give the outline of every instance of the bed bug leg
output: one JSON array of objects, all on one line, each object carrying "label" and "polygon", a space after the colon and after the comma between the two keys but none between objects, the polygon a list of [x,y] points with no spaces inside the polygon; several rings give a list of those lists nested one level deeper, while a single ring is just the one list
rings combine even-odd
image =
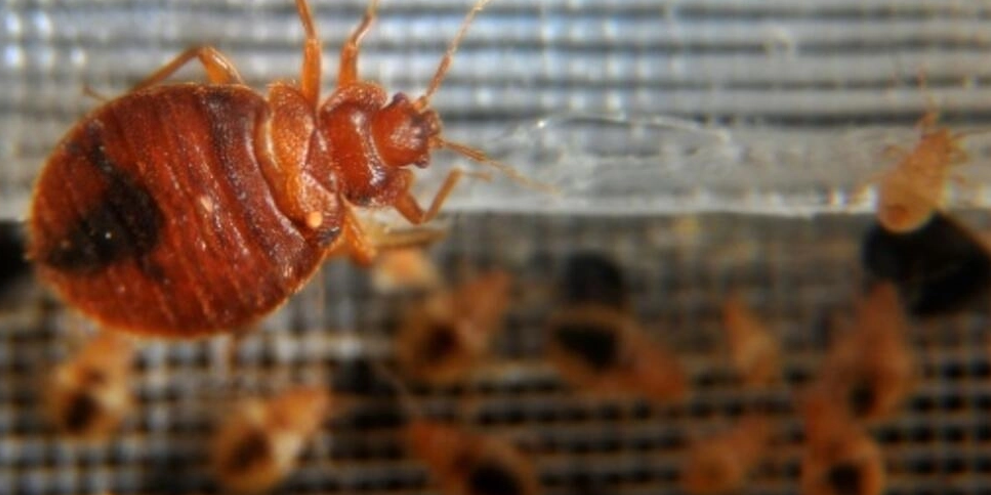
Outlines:
[{"label": "bed bug leg", "polygon": [[204,67],[209,81],[216,84],[243,84],[243,80],[230,60],[220,52],[211,46],[198,46],[186,50],[133,87],[130,92],[145,89],[166,79],[196,57]]},{"label": "bed bug leg", "polygon": [[482,11],[491,0],[479,0],[469,13],[466,16],[458,32],[452,40],[447,49],[426,91],[414,103],[414,107],[420,110],[428,108],[431,98],[439,88],[447,73],[454,56],[469,27],[478,13]]},{"label": "bed bug leg", "polygon": [[329,247],[324,259],[346,254],[356,264],[363,266],[371,266],[377,255],[377,248],[365,232],[359,220],[355,215],[352,209],[348,208],[343,216],[342,223],[342,235]]},{"label": "bed bug leg", "polygon": [[306,37],[303,49],[303,60],[300,79],[300,90],[304,97],[315,109],[318,105],[320,88],[321,84],[321,64],[322,56],[321,43],[316,31],[311,12],[305,0],[296,0],[297,9]]},{"label": "bed bug leg", "polygon": [[360,53],[360,42],[370,29],[372,24],[377,16],[376,13],[378,4],[378,0],[371,0],[359,26],[354,30],[342,48],[340,58],[340,62],[338,80],[338,86],[344,86],[360,82],[357,67],[358,58]]},{"label": "bed bug leg", "polygon": [[109,98],[103,95],[93,88],[87,83],[83,85],[82,91],[83,95],[87,96],[96,100],[102,103],[109,101]]},{"label": "bed bug leg", "polygon": [[413,196],[408,191],[395,202],[394,207],[401,215],[413,224],[422,224],[434,218],[454,188],[460,180],[464,173],[461,169],[455,169],[450,171],[432,200],[430,205],[425,212]]}]

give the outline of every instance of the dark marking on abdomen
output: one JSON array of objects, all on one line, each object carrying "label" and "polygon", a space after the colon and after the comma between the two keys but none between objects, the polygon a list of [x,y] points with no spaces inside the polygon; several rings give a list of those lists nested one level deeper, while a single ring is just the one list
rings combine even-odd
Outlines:
[{"label": "dark marking on abdomen", "polygon": [[80,434],[86,431],[92,424],[100,413],[100,405],[89,393],[83,392],[79,392],[70,398],[63,420],[64,429],[69,433]]},{"label": "dark marking on abdomen", "polygon": [[48,251],[41,254],[39,261],[60,270],[90,273],[98,271],[120,261],[142,257],[155,249],[164,221],[164,216],[148,189],[135,180],[106,155],[99,125],[94,123],[87,127],[85,142],[69,144],[69,153],[92,164],[106,185],[103,195],[60,235],[60,240],[49,247]]},{"label": "dark marking on abdomen", "polygon": [[589,366],[600,372],[616,366],[619,362],[619,348],[620,344],[616,335],[608,330],[593,324],[577,323],[563,323],[553,329],[554,337],[562,348],[579,356]]},{"label": "dark marking on abdomen", "polygon": [[237,474],[247,472],[249,469],[261,466],[269,461],[272,454],[272,447],[267,436],[263,431],[251,431],[243,438],[238,441],[232,449],[229,457],[223,463],[222,469],[231,474]]},{"label": "dark marking on abdomen", "polygon": [[522,495],[522,488],[519,482],[511,471],[500,465],[493,462],[485,462],[475,467],[468,477],[468,487],[472,495]]}]

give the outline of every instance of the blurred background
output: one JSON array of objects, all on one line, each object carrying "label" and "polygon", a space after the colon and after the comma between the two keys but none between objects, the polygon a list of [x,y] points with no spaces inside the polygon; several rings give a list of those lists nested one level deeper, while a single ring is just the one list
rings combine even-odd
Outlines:
[{"label": "blurred background", "polygon": [[[414,386],[416,398],[487,433],[509,437],[531,457],[547,494],[679,493],[678,476],[690,440],[727,427],[758,402],[771,412],[779,446],[760,465],[742,493],[797,494],[802,431],[792,400],[796,389],[814,376],[827,346],[833,314],[850,315],[865,277],[860,243],[870,224],[871,193],[853,193],[892,162],[885,149],[916,144],[916,123],[928,108],[939,109],[940,122],[955,131],[986,130],[991,120],[991,1],[887,0],[494,0],[474,21],[434,102],[449,138],[477,147],[533,179],[559,188],[557,196],[527,188],[496,174],[492,183],[470,180],[455,192],[440,223],[449,235],[427,252],[451,284],[493,267],[513,275],[513,302],[487,360],[460,386]],[[63,441],[44,419],[38,378],[73,350],[72,340],[90,326],[29,280],[5,295],[0,331],[0,494],[188,493],[219,490],[206,469],[203,441],[230,395],[272,391],[291,383],[330,382],[374,406],[379,399],[347,381],[355,362],[390,358],[404,297],[378,292],[364,270],[340,261],[329,263],[303,292],[241,342],[230,365],[227,339],[141,345],[135,380],[140,405],[112,439],[84,446]],[[116,96],[190,45],[209,43],[229,56],[249,85],[263,92],[270,81],[298,78],[303,30],[290,0],[101,2],[6,0],[0,8],[0,219],[18,222],[27,216],[32,184],[61,135],[100,103],[82,90]],[[889,494],[991,493],[991,391],[986,304],[945,317],[913,321],[907,336],[917,353],[922,376],[901,414],[870,429],[885,454]],[[634,312],[648,334],[682,358],[693,392],[685,402],[660,405],[637,399],[591,400],[569,388],[545,358],[544,322],[555,307],[569,256],[597,252],[621,268]],[[397,447],[393,425],[349,411],[331,421],[304,455],[300,469],[279,489],[286,493],[437,493],[422,464]],[[382,0],[379,18],[363,44],[359,73],[391,91],[420,95],[471,4],[466,0]],[[741,293],[785,347],[783,382],[756,394],[739,388],[725,364],[720,304],[733,291]],[[950,205],[977,231],[990,226],[981,208],[991,202],[991,133],[968,136],[967,185],[949,188]],[[311,6],[324,48],[324,95],[334,89],[338,49],[367,7],[361,0],[313,1]],[[418,186],[428,195],[449,167],[476,168],[461,158],[440,152]],[[204,80],[199,66],[183,70],[175,80]]]}]

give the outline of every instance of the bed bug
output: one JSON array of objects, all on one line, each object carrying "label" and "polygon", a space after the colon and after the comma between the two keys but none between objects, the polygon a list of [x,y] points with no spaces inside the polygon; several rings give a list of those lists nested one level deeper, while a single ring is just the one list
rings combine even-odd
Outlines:
[{"label": "bed bug", "polygon": [[509,275],[501,271],[494,271],[482,275],[458,287],[433,294],[407,311],[403,318],[395,345],[397,359],[405,374],[413,378],[438,383],[445,383],[464,379],[469,371],[483,358],[495,333],[502,328],[499,324],[508,306],[511,281]]},{"label": "bed bug", "polygon": [[331,400],[329,394],[320,388],[297,387],[268,400],[250,399],[239,404],[233,415],[226,418],[224,424],[215,434],[212,455],[213,469],[218,479],[227,490],[242,493],[257,493],[266,491],[275,486],[291,473],[299,455],[322,424],[330,407]]},{"label": "bed bug", "polygon": [[929,109],[918,122],[919,140],[913,149],[907,150],[897,147],[890,148],[889,152],[899,157],[898,163],[878,178],[877,219],[882,226],[892,232],[899,233],[910,232],[919,228],[928,222],[934,212],[943,206],[945,185],[951,177],[951,168],[967,162],[969,156],[962,147],[962,139],[967,133],[953,133],[947,128],[938,126],[938,112]]},{"label": "bed bug", "polygon": [[939,125],[939,113],[935,100],[928,92],[925,70],[920,70],[918,74],[919,87],[927,96],[927,110],[915,125],[919,134],[918,141],[912,149],[895,146],[886,147],[886,154],[894,157],[898,161],[891,168],[870,180],[878,184],[877,190],[876,213],[878,224],[893,233],[904,233],[913,231],[925,225],[944,204],[945,186],[950,179],[962,182],[962,178],[952,173],[953,167],[966,163],[970,158],[963,146],[963,137],[982,131],[954,132]]},{"label": "bed bug", "polygon": [[381,252],[372,269],[372,285],[379,293],[393,293],[407,291],[426,290],[435,288],[440,285],[440,275],[436,266],[422,248],[414,247],[405,247]]},{"label": "bed bug", "polygon": [[723,308],[723,325],[727,335],[730,362],[742,378],[744,384],[748,386],[762,386],[770,384],[780,377],[781,371],[780,343],[769,331],[764,322],[747,306],[739,295],[733,295],[725,301]]},{"label": "bed bug", "polygon": [[563,270],[560,292],[561,298],[565,304],[574,305],[589,303],[600,304],[622,310],[629,309],[629,297],[627,285],[622,269],[611,259],[603,253],[592,251],[583,251],[572,254],[566,261]]},{"label": "bed bug", "polygon": [[878,420],[889,416],[897,410],[915,385],[917,376],[914,355],[906,341],[907,323],[895,288],[889,284],[877,284],[858,305],[856,317],[851,327],[832,344],[818,379],[811,387],[829,398],[849,416],[858,420]]},{"label": "bed bug", "polygon": [[408,444],[415,455],[427,465],[443,492],[448,495],[535,495],[541,492],[540,484],[532,465],[516,447],[502,439],[471,432],[459,427],[425,420],[415,420],[407,429]]},{"label": "bed bug", "polygon": [[885,491],[886,476],[883,456],[878,444],[847,416],[836,410],[832,399],[824,395],[815,395],[804,404],[802,413],[805,424],[805,439],[804,452],[801,464],[801,493],[808,495],[879,495]]},{"label": "bed bug", "polygon": [[759,416],[750,416],[742,420],[733,428],[726,432],[694,442],[688,453],[686,462],[681,475],[681,485],[687,493],[698,495],[729,493],[738,492],[744,485],[748,476],[761,460],[767,447],[771,431],[769,420]]},{"label": "bed bug", "polygon": [[134,350],[131,343],[111,334],[104,333],[95,337],[67,361],[58,365],[49,376],[48,386],[44,389],[49,415],[62,433],[70,437],[85,439],[99,439],[107,436],[118,427],[133,405],[133,399],[129,379]]},{"label": "bed bug", "polygon": [[633,394],[661,402],[683,399],[687,391],[687,377],[676,356],[648,337],[638,323],[623,311],[600,305],[588,304],[564,308],[552,316],[547,326],[549,343],[548,348],[549,358],[567,380],[590,393],[611,396],[618,394]]},{"label": "bed bug", "polygon": [[[106,102],[76,124],[54,150],[36,184],[30,215],[30,255],[40,275],[68,302],[107,328],[153,336],[190,337],[214,334],[245,325],[273,310],[304,284],[329,254],[347,253],[365,263],[374,256],[375,248],[359,222],[357,209],[391,207],[414,225],[433,219],[463,173],[451,170],[427,208],[422,208],[410,191],[415,175],[410,167],[426,168],[434,151],[445,148],[519,178],[511,169],[464,145],[444,139],[440,117],[429,107],[471,22],[490,0],[479,0],[466,17],[422,96],[413,99],[401,93],[389,98],[382,86],[359,79],[357,68],[361,41],[376,17],[377,0],[372,0],[363,18],[342,47],[336,90],[321,103],[321,46],[306,0],[295,0],[306,37],[299,83],[282,81],[271,84],[266,97],[245,86],[233,63],[211,46],[192,47],[147,77],[122,97]],[[204,66],[209,83],[163,83],[171,74],[195,59]]]},{"label": "bed bug", "polygon": [[540,483],[532,464],[520,449],[503,437],[485,435],[455,424],[428,419],[417,405],[400,378],[381,362],[372,362],[372,367],[395,391],[398,406],[404,411],[407,419],[406,425],[402,432],[404,441],[411,453],[425,464],[443,493],[447,495],[535,495],[541,492]]}]

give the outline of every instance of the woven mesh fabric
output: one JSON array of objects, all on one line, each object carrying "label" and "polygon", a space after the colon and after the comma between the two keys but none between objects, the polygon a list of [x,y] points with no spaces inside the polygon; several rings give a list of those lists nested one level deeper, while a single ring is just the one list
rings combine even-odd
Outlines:
[{"label": "woven mesh fabric", "polygon": [[[641,219],[619,222],[598,218],[458,215],[451,236],[430,252],[450,280],[470,270],[499,266],[514,275],[513,302],[489,359],[461,386],[411,388],[418,409],[518,443],[532,460],[548,493],[674,493],[688,442],[728,427],[757,404],[770,415],[776,444],[743,493],[797,494],[802,429],[792,398],[816,374],[826,348],[831,317],[851,314],[861,276],[857,253],[866,222],[836,215],[812,221],[730,216]],[[387,393],[389,387],[363,360],[391,361],[391,346],[403,299],[375,293],[366,272],[337,261],[326,266],[314,282],[239,344],[233,368],[223,339],[189,343],[143,343],[133,382],[140,403],[116,436],[104,443],[76,445],[59,438],[42,412],[40,378],[67,353],[84,322],[35,294],[2,316],[0,420],[0,490],[12,493],[185,493],[217,491],[206,462],[209,434],[230,407],[230,398],[272,392],[295,383],[325,383],[350,399],[313,439],[296,471],[278,493],[437,493],[422,463],[405,451],[400,432],[402,411]],[[912,323],[908,336],[918,357],[922,376],[900,413],[869,430],[882,447],[888,465],[890,494],[986,493],[991,463],[986,312],[973,310],[954,317]],[[569,388],[546,359],[545,321],[558,306],[553,295],[565,256],[577,250],[600,252],[618,263],[627,277],[634,309],[650,336],[673,349],[689,373],[692,395],[684,403],[657,406],[637,399],[593,400]],[[785,347],[784,382],[758,394],[740,389],[724,357],[725,340],[718,308],[732,290],[741,292]]]},{"label": "woven mesh fabric", "polygon": [[[988,1],[827,0],[742,2],[733,0],[600,2],[595,0],[541,1],[502,0],[491,3],[473,25],[433,103],[443,117],[449,137],[486,149],[536,178],[557,184],[563,194],[553,202],[503,181],[455,197],[451,209],[589,212],[640,210],[654,212],[743,209],[779,213],[840,210],[844,193],[884,163],[883,149],[912,141],[911,125],[924,113],[928,94],[951,126],[978,129],[990,115]],[[119,94],[184,49],[196,44],[211,44],[230,56],[248,83],[262,92],[269,81],[298,77],[302,29],[291,1],[268,0],[251,2],[124,2],[76,3],[13,1],[5,4],[0,25],[0,161],[0,217],[25,216],[31,182],[62,134],[99,102],[82,94],[86,85],[107,96]],[[422,93],[469,6],[463,0],[382,2],[379,19],[366,40],[360,74],[394,92]],[[333,89],[338,48],[364,12],[364,1],[314,2],[315,21],[325,48],[324,91]],[[987,136],[972,136],[972,159],[978,164],[987,162]],[[175,79],[202,80],[202,71],[192,66]],[[987,167],[975,166],[969,172],[979,184],[988,178]],[[980,188],[967,202],[984,204],[988,195]],[[916,75],[927,74],[927,91],[920,90]],[[451,157],[439,157],[440,169]],[[592,124],[575,118],[591,116]]]},{"label": "woven mesh fabric", "polygon": [[[910,146],[929,93],[954,129],[982,129],[991,117],[991,1],[839,0],[552,1],[494,0],[472,27],[435,102],[451,138],[479,146],[537,179],[557,184],[563,193],[555,199],[502,179],[467,184],[448,204],[451,235],[430,251],[449,280],[486,267],[503,267],[514,275],[514,303],[488,363],[465,386],[412,389],[422,407],[516,442],[533,460],[547,494],[674,494],[688,441],[726,427],[757,402],[769,409],[778,443],[744,493],[796,494],[802,426],[791,403],[795,389],[815,375],[827,342],[824,320],[851,311],[861,277],[857,244],[868,223],[846,197],[853,186],[879,168],[886,145]],[[366,272],[337,261],[239,345],[232,368],[225,339],[186,343],[149,342],[140,349],[134,381],[140,404],[112,440],[92,445],[65,443],[53,430],[42,412],[40,377],[66,355],[84,323],[37,287],[22,292],[0,314],[0,494],[193,493],[218,491],[205,465],[208,436],[233,396],[275,391],[291,383],[331,383],[335,389],[361,391],[368,378],[360,359],[389,360],[401,300],[375,293]],[[32,181],[60,136],[98,102],[82,94],[84,85],[115,96],[189,45],[209,42],[230,55],[249,84],[261,90],[271,80],[297,77],[302,30],[290,1],[45,3],[14,0],[0,7],[0,218],[25,217]],[[886,454],[889,494],[991,494],[991,393],[985,311],[912,324],[910,334],[923,374],[902,414],[870,429]],[[639,400],[591,401],[574,393],[545,361],[544,321],[555,306],[551,291],[566,256],[589,248],[617,261],[628,277],[636,313],[651,336],[669,345],[686,364],[694,393],[683,405],[657,406]],[[401,449],[394,400],[362,392],[320,431],[279,493],[437,493],[422,464]],[[421,92],[469,6],[464,0],[385,1],[363,53],[361,73],[393,91]],[[727,293],[740,290],[785,344],[784,383],[757,396],[737,389],[719,352],[723,344],[718,308]],[[326,45],[324,91],[333,89],[337,48],[365,10],[364,1],[313,2],[318,30]],[[972,187],[960,191],[960,204],[986,204],[988,138],[970,136]],[[770,216],[701,215],[712,210],[774,213]],[[920,91],[916,75],[924,67],[928,90]],[[199,80],[199,69],[189,69],[176,78]],[[443,171],[453,160],[441,155],[433,169]],[[840,215],[793,218],[830,210]]]}]

